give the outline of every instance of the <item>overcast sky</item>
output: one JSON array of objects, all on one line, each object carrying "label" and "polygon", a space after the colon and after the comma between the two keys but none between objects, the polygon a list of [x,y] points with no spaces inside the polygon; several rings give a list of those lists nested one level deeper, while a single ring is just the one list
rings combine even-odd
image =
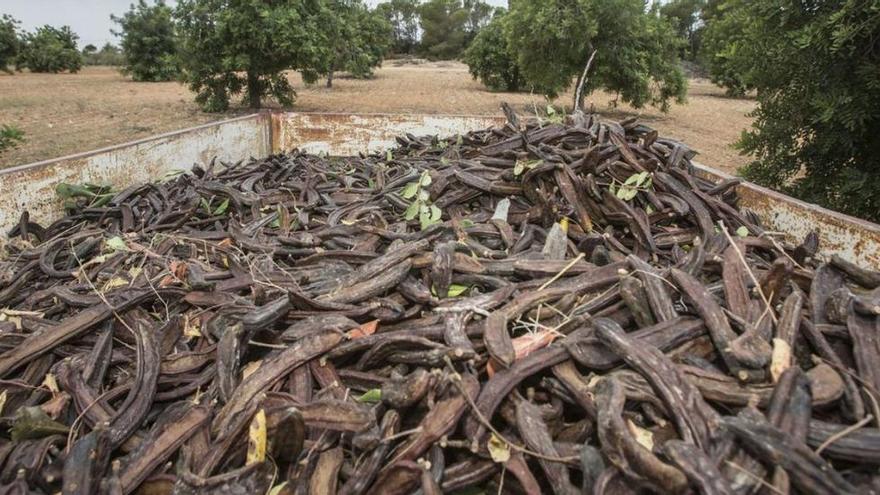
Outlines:
[{"label": "overcast sky", "polygon": [[[80,47],[90,43],[99,47],[108,41],[117,42],[109,30],[115,26],[110,20],[110,14],[120,15],[126,11],[133,0],[0,0],[0,15],[9,14],[22,22],[22,28],[28,31],[45,24],[56,26],[69,25],[80,37]],[[490,4],[498,6],[507,6],[507,0],[486,0]],[[374,5],[382,2],[379,0],[367,0],[368,4]],[[174,5],[177,0],[165,0],[169,4]]]}]

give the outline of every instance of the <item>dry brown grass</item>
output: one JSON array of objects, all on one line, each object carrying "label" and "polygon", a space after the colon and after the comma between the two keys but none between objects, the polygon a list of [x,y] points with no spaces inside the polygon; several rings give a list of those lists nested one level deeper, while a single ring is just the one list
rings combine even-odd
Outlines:
[{"label": "dry brown grass", "polygon": [[[0,165],[8,166],[67,155],[217,120],[246,111],[230,112],[227,116],[201,113],[186,88],[177,83],[136,83],[123,78],[114,68],[90,67],[75,75],[18,74],[11,76],[0,73],[0,123],[15,124],[26,133],[26,143],[0,157]],[[499,105],[504,100],[526,112],[547,104],[543,97],[520,93],[492,93],[470,78],[465,65],[451,62],[399,66],[385,65],[371,81],[337,78],[332,89],[319,85],[306,88],[296,74],[291,79],[299,94],[295,109],[301,111],[500,115]],[[752,121],[745,115],[754,107],[754,101],[725,98],[721,89],[704,80],[692,80],[688,103],[663,114],[655,109],[635,110],[626,106],[612,107],[613,94],[596,93],[589,99],[600,113],[615,120],[636,114],[665,135],[685,141],[700,153],[699,161],[731,172],[747,161],[729,146]],[[569,103],[570,97],[566,94],[554,103],[561,105]]]}]

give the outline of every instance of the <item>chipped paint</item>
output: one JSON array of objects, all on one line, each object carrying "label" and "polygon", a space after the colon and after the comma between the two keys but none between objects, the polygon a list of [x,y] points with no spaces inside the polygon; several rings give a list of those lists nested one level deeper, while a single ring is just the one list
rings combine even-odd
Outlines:
[{"label": "chipped paint", "polygon": [[[0,171],[0,187],[8,193],[0,199],[0,231],[7,232],[17,221],[22,210],[27,208],[34,219],[45,224],[57,217],[60,207],[54,193],[54,186],[61,181],[76,183],[88,182],[107,183],[120,189],[134,182],[155,180],[171,170],[190,167],[194,163],[205,163],[215,156],[224,161],[235,161],[296,149],[334,155],[353,155],[365,151],[375,151],[395,146],[395,136],[404,134],[449,136],[504,123],[500,117],[424,115],[360,114],[330,114],[278,112],[271,114],[259,114],[193,128],[87,153]],[[820,233],[822,255],[837,254],[864,265],[880,269],[880,226],[816,206],[749,183],[738,185],[741,206],[757,213],[768,229],[784,233],[793,241],[800,240],[813,229]],[[695,164],[701,175],[716,181],[731,177],[702,164]]]},{"label": "chipped paint", "polygon": [[[766,229],[786,234],[789,241],[799,242],[811,231],[816,230],[820,238],[820,254],[827,256],[837,254],[846,259],[862,265],[880,269],[880,225],[826,209],[814,204],[807,203],[752,183],[745,182],[737,186],[740,207],[750,209],[759,215]],[[716,181],[732,178],[732,176],[701,164],[695,164],[701,176]]]},{"label": "chipped paint", "polygon": [[0,170],[0,190],[7,192],[0,197],[0,232],[5,234],[14,226],[23,210],[28,209],[32,219],[45,225],[57,218],[61,208],[60,200],[56,197],[55,187],[59,182],[108,184],[117,189],[122,189],[133,183],[155,181],[174,169],[189,169],[194,163],[206,163],[216,156],[219,160],[231,162],[250,157],[266,157],[271,151],[271,139],[268,133],[268,114],[256,114],[170,133],[98,150],[46,161]]},{"label": "chipped paint", "polygon": [[362,151],[372,152],[396,146],[395,137],[408,133],[416,135],[435,135],[446,137],[496,125],[504,120],[495,117],[426,115],[370,114],[333,114],[279,113],[272,116],[275,153],[298,149],[313,153],[325,153],[333,155],[355,155]]}]

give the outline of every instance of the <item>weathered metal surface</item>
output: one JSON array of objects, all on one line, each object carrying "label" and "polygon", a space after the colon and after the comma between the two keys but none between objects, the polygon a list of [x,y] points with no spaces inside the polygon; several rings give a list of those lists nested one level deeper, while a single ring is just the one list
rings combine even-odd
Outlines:
[{"label": "weathered metal surface", "polygon": [[[39,222],[51,221],[61,208],[53,190],[58,182],[80,183],[85,182],[106,183],[121,187],[140,181],[156,180],[170,170],[186,168],[196,162],[206,162],[215,156],[224,161],[235,161],[298,148],[310,152],[337,155],[352,155],[364,151],[374,151],[395,145],[394,137],[405,133],[447,136],[503,123],[501,117],[422,115],[295,113],[294,112],[253,115],[193,128],[77,155],[12,168],[0,171],[0,186],[6,194],[0,197],[0,232],[7,232],[26,207]],[[822,255],[839,254],[846,259],[880,269],[880,226],[794,199],[762,187],[747,183],[738,186],[742,206],[757,212],[769,229],[787,234],[793,239],[801,239],[812,230],[819,231]],[[731,176],[698,163],[703,176],[719,180]]]},{"label": "weathered metal surface", "polygon": [[11,168],[0,171],[0,213],[0,235],[5,241],[5,233],[14,226],[23,210],[28,209],[32,219],[42,223],[50,222],[56,218],[62,208],[54,190],[59,182],[109,184],[119,189],[134,183],[155,180],[176,169],[187,169],[195,163],[204,163],[215,157],[224,161],[236,161],[252,157],[265,157],[271,152],[271,137],[269,133],[268,114],[256,114],[220,122],[213,123],[88,152]]},{"label": "weathered metal surface", "polygon": [[353,155],[363,151],[375,151],[395,146],[395,137],[404,134],[449,136],[495,125],[504,120],[495,117],[373,114],[339,114],[277,113],[272,116],[274,151],[279,152],[288,151],[295,148],[314,153],[327,153],[335,155]]},{"label": "weathered metal surface", "polygon": [[[816,229],[820,238],[820,254],[828,256],[838,254],[848,260],[866,266],[880,268],[880,225],[869,222],[801,201],[769,189],[750,183],[742,183],[737,188],[741,207],[750,209],[760,216],[766,228],[773,231],[785,233],[792,240],[801,240],[810,232]],[[729,175],[701,164],[694,164],[704,177],[717,181],[733,177]]]}]

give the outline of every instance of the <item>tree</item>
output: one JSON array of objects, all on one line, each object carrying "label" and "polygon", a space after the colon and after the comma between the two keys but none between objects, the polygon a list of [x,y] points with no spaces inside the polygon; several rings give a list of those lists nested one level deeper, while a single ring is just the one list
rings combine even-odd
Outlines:
[{"label": "tree", "polygon": [[124,64],[124,58],[119,48],[107,42],[101,49],[93,53],[87,53],[86,49],[83,50],[85,64],[95,66],[95,65],[104,66],[120,66]]},{"label": "tree", "polygon": [[284,106],[292,105],[295,94],[284,72],[289,69],[300,70],[306,82],[314,82],[329,56],[330,43],[325,25],[332,15],[322,0],[180,0],[176,11],[181,37],[180,47],[183,77],[191,90],[197,93],[196,100],[206,111],[223,111],[228,108],[230,97],[245,92],[245,103],[252,108],[260,108],[264,97],[272,97]]},{"label": "tree", "polygon": [[678,36],[687,41],[687,45],[682,49],[680,55],[690,60],[696,60],[700,46],[700,41],[702,30],[700,24],[700,14],[703,8],[706,4],[706,0],[673,0],[660,6],[660,11],[661,15],[672,23]]},{"label": "tree", "polygon": [[655,8],[646,12],[644,0],[550,0],[539,2],[528,0],[510,0],[510,10],[504,22],[508,45],[517,55],[517,64],[528,86],[549,96],[554,96],[571,85],[574,78],[581,73],[587,60],[595,50],[596,55],[585,90],[585,95],[600,87],[618,93],[621,99],[636,107],[653,104],[666,111],[671,100],[682,102],[686,94],[686,82],[679,66],[678,51],[681,42],[676,36],[670,24],[661,18]]},{"label": "tree", "polygon": [[711,81],[726,88],[729,96],[741,96],[754,87],[749,84],[747,72],[751,69],[752,62],[748,58],[752,52],[751,40],[761,34],[754,32],[756,26],[752,21],[745,0],[710,0],[703,11],[702,16],[705,27],[702,35],[701,60],[709,71]]},{"label": "tree", "polygon": [[366,78],[372,76],[372,70],[380,65],[389,47],[392,36],[392,27],[379,13],[370,10],[359,0],[332,0],[331,7],[333,15],[326,22],[326,27],[331,30],[328,38],[332,44],[329,48],[328,57],[318,71],[327,77],[327,87],[332,87],[333,76],[334,72],[342,70],[357,78]]},{"label": "tree", "polygon": [[94,44],[87,44],[87,45],[83,47],[82,51],[85,56],[92,55],[96,53],[97,53],[98,49]]},{"label": "tree", "polygon": [[8,68],[14,61],[19,53],[20,45],[19,37],[17,32],[19,21],[5,14],[0,19],[0,70],[11,74],[13,72]]},{"label": "tree", "polygon": [[518,91],[523,88],[524,82],[516,61],[516,54],[509,49],[504,30],[503,22],[504,11],[498,13],[489,25],[480,30],[476,37],[465,52],[463,60],[469,67],[469,71],[474,79],[478,79],[493,91]]},{"label": "tree", "polygon": [[455,59],[461,56],[464,50],[482,27],[488,24],[492,17],[493,8],[481,0],[445,0],[430,0],[420,6],[419,11],[422,32],[421,47],[424,54],[430,58],[437,59]]},{"label": "tree", "polygon": [[139,0],[137,4],[131,5],[130,10],[121,17],[111,15],[111,20],[119,25],[120,31],[113,31],[114,35],[121,37],[121,47],[124,58],[124,64],[121,69],[124,74],[129,75],[136,81],[166,81],[174,79],[179,73],[179,64],[176,52],[175,30],[172,14],[172,9],[161,0],[150,6],[145,0]]},{"label": "tree", "polygon": [[880,13],[875,2],[855,2],[848,0],[830,0],[818,3],[805,3],[798,0],[764,0],[760,2],[728,0],[723,2],[721,22],[737,19],[749,28],[729,38],[730,46],[720,46],[732,66],[741,68],[742,84],[755,89],[758,103],[753,126],[738,143],[739,149],[755,158],[742,172],[746,178],[836,210],[880,222],[880,97]]},{"label": "tree", "polygon": [[379,4],[375,9],[392,25],[392,38],[391,51],[396,54],[412,54],[416,51],[419,41],[419,0],[392,0]]},{"label": "tree", "polygon": [[78,72],[83,64],[83,57],[77,46],[78,36],[72,32],[68,25],[58,28],[46,25],[39,28],[33,33],[29,33],[24,36],[24,44],[16,61],[16,69],[27,68],[34,72],[50,72],[55,73],[66,71],[73,73]]}]

